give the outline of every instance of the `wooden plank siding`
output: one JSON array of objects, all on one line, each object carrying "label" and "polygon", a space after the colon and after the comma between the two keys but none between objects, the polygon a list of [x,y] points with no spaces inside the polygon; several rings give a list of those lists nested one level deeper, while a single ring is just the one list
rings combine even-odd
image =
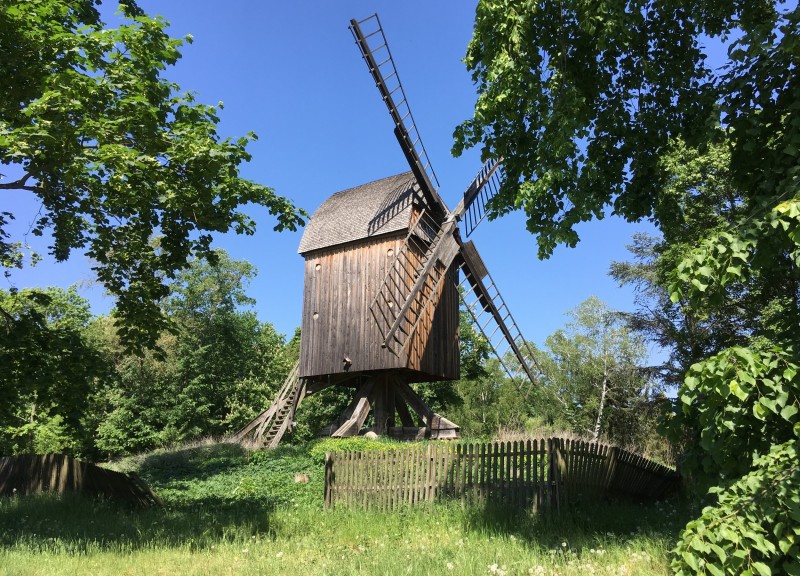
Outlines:
[{"label": "wooden plank siding", "polygon": [[655,499],[663,497],[679,485],[681,476],[673,470],[629,452],[603,444],[553,438],[478,444],[440,443],[366,452],[326,453],[324,504],[329,509],[338,506],[390,510],[427,503],[453,500],[476,505],[492,504],[518,508],[559,510],[562,505],[614,496]]},{"label": "wooden plank siding", "polygon": [[[369,308],[405,236],[401,233],[306,253],[301,342],[300,377],[312,379],[344,373],[370,372],[382,370],[405,370],[410,381],[445,380],[459,378],[457,269],[450,270],[451,277],[442,283],[437,305],[436,298],[428,308],[404,354],[400,356],[381,346],[382,336],[371,315]],[[349,358],[351,363],[346,367],[343,358]]]},{"label": "wooden plank siding", "polygon": [[45,492],[53,492],[61,494],[71,492],[123,501],[140,507],[163,506],[162,502],[142,480],[133,472],[123,473],[103,468],[93,464],[80,461],[70,456],[58,454],[36,455],[29,454],[0,458],[0,496],[24,495]]}]

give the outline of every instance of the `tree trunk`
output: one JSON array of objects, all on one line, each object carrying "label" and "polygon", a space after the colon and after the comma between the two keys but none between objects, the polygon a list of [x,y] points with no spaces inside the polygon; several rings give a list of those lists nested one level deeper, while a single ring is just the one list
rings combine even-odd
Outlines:
[{"label": "tree trunk", "polygon": [[608,373],[607,358],[604,358],[604,367],[603,380],[597,416],[594,428],[592,441],[595,442],[598,440],[600,433],[605,400],[606,398],[609,382],[608,377]]}]

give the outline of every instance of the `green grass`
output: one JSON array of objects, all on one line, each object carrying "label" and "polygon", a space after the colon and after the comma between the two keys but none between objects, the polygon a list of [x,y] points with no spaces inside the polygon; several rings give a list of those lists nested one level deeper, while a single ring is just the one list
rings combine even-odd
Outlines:
[{"label": "green grass", "polygon": [[[668,574],[668,553],[689,513],[679,501],[644,506],[632,503],[613,502],[564,511],[557,517],[536,517],[519,510],[462,509],[458,505],[409,510],[393,514],[342,510],[322,511],[322,455],[334,445],[318,443],[302,447],[286,447],[267,453],[248,453],[233,445],[211,444],[143,455],[113,464],[116,469],[137,471],[165,501],[165,509],[136,510],[106,502],[88,501],[78,496],[0,499],[0,574],[198,575],[203,574],[462,574],[473,575],[560,574]],[[294,482],[297,473],[308,474],[308,484]]]}]

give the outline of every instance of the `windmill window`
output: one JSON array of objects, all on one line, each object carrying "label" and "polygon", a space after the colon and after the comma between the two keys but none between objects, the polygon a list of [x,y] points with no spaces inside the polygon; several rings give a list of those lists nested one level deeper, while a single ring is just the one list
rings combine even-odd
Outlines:
[{"label": "windmill window", "polygon": [[394,252],[391,248],[387,250],[387,255],[388,257],[392,257]]},{"label": "windmill window", "polygon": [[321,269],[321,264],[317,263],[315,265],[315,270],[318,271]]},{"label": "windmill window", "polygon": [[318,312],[314,312],[312,316],[314,320],[317,320],[319,316]]}]

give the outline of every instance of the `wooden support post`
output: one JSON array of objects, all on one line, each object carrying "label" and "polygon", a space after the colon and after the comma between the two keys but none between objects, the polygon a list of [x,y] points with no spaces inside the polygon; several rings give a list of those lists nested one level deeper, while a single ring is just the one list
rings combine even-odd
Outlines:
[{"label": "wooden support post", "polygon": [[395,394],[395,405],[397,413],[404,428],[408,428],[416,426],[416,424],[410,412],[405,400],[402,396]]},{"label": "wooden support post", "polygon": [[395,390],[391,381],[386,381],[386,415],[387,413],[386,425],[387,429],[395,426],[395,418],[396,406],[395,402],[396,396]]},{"label": "wooden support post", "polygon": [[345,422],[331,434],[334,437],[347,437],[357,435],[367,417],[371,408],[369,398],[372,393],[374,385],[374,381],[370,380],[360,388],[350,405],[344,414],[349,414]]},{"label": "wooden support post", "polygon": [[374,425],[373,430],[377,435],[382,436],[386,435],[387,431],[388,413],[388,383],[386,378],[382,377],[376,381],[373,391],[373,403]]},{"label": "wooden support post", "polygon": [[420,417],[428,430],[428,434],[431,439],[455,439],[460,437],[459,432],[459,427],[439,414],[433,412],[407,383],[401,381],[397,381],[396,386],[396,392]]},{"label": "wooden support post", "polygon": [[363,397],[368,397],[374,384],[374,381],[369,380],[359,389],[349,405],[334,421],[319,432],[319,436],[331,436],[346,422],[351,419],[358,404],[360,399]]}]

